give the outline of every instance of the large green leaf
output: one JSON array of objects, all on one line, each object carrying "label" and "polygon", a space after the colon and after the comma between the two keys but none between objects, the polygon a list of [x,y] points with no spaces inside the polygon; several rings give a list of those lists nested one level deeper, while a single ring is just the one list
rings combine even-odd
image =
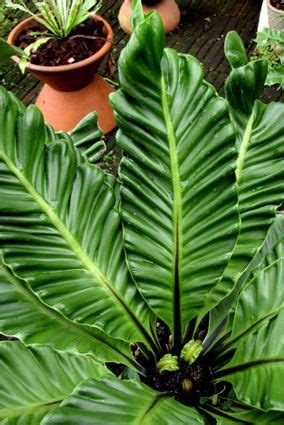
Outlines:
[{"label": "large green leaf", "polygon": [[[259,266],[254,268],[254,274],[256,274],[257,273],[259,269],[264,269],[271,265],[276,261],[281,258],[284,258],[284,214],[280,214],[282,215],[277,215],[277,217],[271,229],[275,229],[276,231],[277,225],[280,232],[281,231],[282,236],[281,240],[279,236],[279,238],[273,249],[271,249],[267,251],[262,263],[259,264]],[[263,246],[261,250],[257,252],[260,256],[265,253],[264,249],[262,253]],[[272,233],[270,232],[269,231],[268,236],[272,237]],[[265,242],[266,243],[268,243],[268,237]]]},{"label": "large green leaf", "polygon": [[8,61],[12,56],[18,56],[20,57],[25,55],[24,51],[12,45],[2,38],[0,38],[0,49],[1,53],[0,58],[0,65],[1,65]]},{"label": "large green leaf", "polygon": [[26,285],[24,281],[17,278],[10,273],[7,268],[0,267],[0,332],[10,336],[15,336],[27,344],[43,344],[50,345],[59,350],[68,350],[73,352],[94,354],[99,359],[103,361],[116,362],[122,362],[131,365],[136,365],[130,351],[130,345],[118,339],[112,338],[108,336],[101,330],[97,328],[79,324],[69,320],[52,308],[46,305],[31,291],[30,287]]},{"label": "large green leaf", "polygon": [[284,258],[278,260],[266,269],[260,271],[241,293],[237,307],[234,320],[231,341],[223,348],[236,347],[236,351],[231,361],[216,374],[232,383],[238,399],[254,407],[266,410],[284,410],[284,338],[283,334],[284,316]]},{"label": "large green leaf", "polygon": [[222,370],[215,376],[221,378],[232,383],[238,399],[254,407],[266,410],[284,410],[284,340],[283,336],[284,314],[283,308],[278,315],[271,320],[264,323],[255,334],[251,334],[239,345],[233,358],[229,364]]},{"label": "large green leaf", "polygon": [[256,327],[260,326],[265,321],[269,320],[278,314],[284,307],[284,258],[280,258],[268,267],[258,272],[252,280],[243,290],[240,295],[236,308],[232,329],[232,333],[228,344],[231,346],[239,343],[240,339],[255,331]]},{"label": "large green leaf", "polygon": [[93,112],[82,119],[78,124],[70,133],[60,132],[55,133],[51,126],[46,126],[47,134],[47,143],[62,140],[69,140],[73,143],[76,148],[80,149],[82,153],[86,156],[89,162],[94,163],[101,159],[104,154],[106,150],[106,146],[103,138],[103,134],[102,130],[98,127],[98,118],[97,113]]},{"label": "large green leaf", "polygon": [[116,113],[116,119],[120,130],[117,136],[118,145],[125,151],[120,170],[122,203],[121,212],[124,222],[124,237],[129,267],[140,289],[157,315],[165,321],[174,332],[177,347],[189,320],[197,315],[209,291],[217,284],[230,257],[238,231],[238,216],[235,180],[235,164],[236,154],[234,129],[231,124],[226,102],[218,97],[213,87],[203,81],[204,72],[201,65],[192,56],[180,55],[170,49],[163,49],[164,39],[162,22],[156,13],[148,15],[136,28],[129,43],[122,53],[119,62],[121,89],[110,97]]},{"label": "large green leaf", "polygon": [[200,424],[204,424],[204,420],[197,410],[183,405],[177,402],[164,393],[158,393],[140,382],[136,381],[121,381],[113,377],[106,377],[99,380],[91,379],[81,385],[68,400],[65,401],[62,405],[43,420],[42,425],[79,425],[88,425],[86,424],[99,425],[103,424],[112,425],[171,425],[176,424],[185,425],[192,424],[196,425]]},{"label": "large green leaf", "polygon": [[230,409],[222,410],[210,405],[205,407],[204,410],[211,415],[216,419],[218,425],[234,425],[238,424],[267,425],[283,425],[284,419],[284,413],[282,412],[272,411],[266,412],[256,409],[250,409],[249,410],[247,406],[243,406],[243,411],[239,405],[237,409]]},{"label": "large green leaf", "polygon": [[[220,284],[214,287],[207,300],[208,307],[206,311],[211,307],[215,305],[231,291],[241,274],[247,267],[266,237],[269,227],[274,222],[276,210],[284,201],[284,104],[276,103],[264,104],[257,100],[263,89],[267,73],[267,61],[258,60],[233,69],[226,83],[226,96],[230,106],[231,117],[236,126],[237,134],[238,159],[236,172],[238,181],[239,200],[241,219],[241,230],[236,247]],[[231,51],[226,51],[228,57]]]},{"label": "large green leaf", "polygon": [[228,60],[232,68],[238,68],[238,67],[246,65],[248,62],[248,60],[244,44],[243,44],[242,40],[236,31],[230,31],[229,33],[228,31],[225,41],[224,48],[227,60]]},{"label": "large green leaf", "polygon": [[[277,259],[284,258],[284,215],[279,213],[270,228],[264,242],[247,267],[239,277],[232,292],[219,303],[210,313],[210,322],[208,334],[206,338],[206,344],[220,324],[222,322],[226,319],[231,309],[236,303],[240,290],[251,280],[258,270],[263,269],[274,263]],[[231,331],[230,324],[228,327],[224,328],[224,332]]]},{"label": "large green leaf", "polygon": [[114,179],[95,166],[86,162],[70,143],[62,141],[45,145],[45,129],[41,114],[33,105],[23,113],[19,112],[14,100],[3,88],[0,93],[1,112],[0,119],[0,238],[5,260],[15,275],[24,280],[43,302],[52,307],[72,321],[101,328],[108,334],[129,341],[139,341],[151,345],[149,310],[132,281],[127,268],[123,250],[120,218],[115,206]]},{"label": "large green leaf", "polygon": [[110,373],[105,367],[96,363],[88,357],[69,353],[62,353],[53,350],[49,347],[27,347],[19,342],[0,342],[0,367],[1,371],[0,392],[0,419],[7,419],[5,423],[9,424],[30,425],[38,425],[45,414],[53,409],[72,393],[76,386],[87,379],[92,378],[99,378],[104,375]]}]

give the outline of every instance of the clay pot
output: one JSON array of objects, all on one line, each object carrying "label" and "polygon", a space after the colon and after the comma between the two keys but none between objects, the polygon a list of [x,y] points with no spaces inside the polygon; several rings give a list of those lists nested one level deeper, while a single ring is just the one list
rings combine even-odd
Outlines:
[{"label": "clay pot", "polygon": [[[176,28],[180,21],[180,12],[179,8],[177,4],[174,0],[161,0],[161,1],[152,5],[147,5],[143,4],[143,12],[147,13],[155,9],[160,15],[164,25],[165,32],[166,34],[172,31]],[[118,18],[120,26],[124,32],[131,35],[131,0],[124,0],[119,12]]]},{"label": "clay pot", "polygon": [[[44,66],[29,64],[27,70],[34,76],[45,83],[36,101],[36,104],[42,112],[46,122],[51,125],[57,131],[61,130],[68,131],[72,130],[78,123],[83,118],[90,112],[95,111],[98,113],[98,121],[100,126],[104,133],[108,133],[116,126],[112,109],[110,105],[108,97],[110,93],[114,91],[111,85],[102,78],[96,74],[100,63],[112,47],[113,32],[108,22],[98,15],[94,15],[93,19],[104,23],[107,40],[103,47],[96,53],[90,57],[74,64],[58,66]],[[28,18],[16,26],[9,35],[8,40],[9,44],[14,44],[18,36],[24,29],[28,27],[34,18]],[[19,62],[19,58],[15,56],[12,58],[15,62]]]},{"label": "clay pot", "polygon": [[275,7],[271,5],[271,1],[269,0],[267,0],[268,18],[269,27],[273,29],[282,30],[284,29],[284,21],[281,17],[282,14],[283,16],[284,11],[282,10],[280,10]]}]

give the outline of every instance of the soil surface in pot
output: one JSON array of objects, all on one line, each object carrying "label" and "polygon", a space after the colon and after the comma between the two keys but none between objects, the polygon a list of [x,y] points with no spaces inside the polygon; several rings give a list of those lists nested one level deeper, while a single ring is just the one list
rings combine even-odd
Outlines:
[{"label": "soil surface in pot", "polygon": [[284,4],[283,0],[282,1],[278,0],[271,0],[271,5],[280,10],[284,10]]},{"label": "soil surface in pot", "polygon": [[[45,66],[56,66],[72,64],[88,58],[98,52],[106,42],[105,26],[100,20],[89,19],[75,28],[66,39],[53,38],[36,50],[31,53],[30,58],[31,63],[33,64]],[[24,49],[39,38],[48,36],[45,28],[37,22],[33,22],[30,26],[20,33],[15,42],[16,46]]]}]

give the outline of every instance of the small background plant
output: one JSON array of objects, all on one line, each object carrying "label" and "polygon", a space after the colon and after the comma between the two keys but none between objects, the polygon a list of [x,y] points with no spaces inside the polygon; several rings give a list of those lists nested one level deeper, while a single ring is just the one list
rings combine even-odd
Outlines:
[{"label": "small background plant", "polygon": [[268,64],[268,72],[266,81],[266,85],[270,86],[275,84],[279,84],[279,88],[284,89],[284,31],[266,28],[264,30],[258,33],[255,40],[256,44],[256,48],[253,55],[252,59],[258,59],[258,58],[267,60]]},{"label": "small background plant", "polygon": [[[21,44],[20,49],[10,45],[4,39],[0,39],[0,44],[1,54],[0,63],[2,63],[14,55],[20,56],[20,60],[18,64],[23,74],[33,55],[38,52],[40,47],[51,41],[52,43],[49,47],[49,52],[41,56],[50,58],[50,52],[60,55],[60,45],[54,46],[54,42],[58,40],[62,43],[68,42],[68,38],[73,30],[93,16],[100,9],[100,2],[97,0],[90,0],[86,1],[80,0],[49,0],[45,2],[38,2],[33,0],[27,5],[22,1],[16,3],[12,1],[8,0],[5,3],[5,10],[17,10],[29,15],[41,26],[35,30],[29,32],[28,37],[29,41],[24,43],[29,45],[24,48]],[[93,39],[99,39],[100,37],[85,36],[88,40],[89,46]],[[75,50],[75,45],[73,48],[69,45],[68,47],[63,47],[63,53],[67,50]],[[38,64],[47,65],[53,65],[39,62]],[[82,37],[77,34],[73,37]],[[57,56],[54,61],[57,62]],[[78,41],[79,45],[82,44]],[[76,59],[71,60],[76,61]]]},{"label": "small background plant", "polygon": [[28,14],[45,27],[51,35],[61,38],[66,38],[75,27],[85,21],[98,11],[101,5],[98,0],[89,0],[85,1],[81,0],[48,0],[44,2],[38,2],[33,0],[33,4],[41,16],[38,15],[25,5],[24,0],[16,3],[12,1],[8,0],[5,7],[23,11]]}]

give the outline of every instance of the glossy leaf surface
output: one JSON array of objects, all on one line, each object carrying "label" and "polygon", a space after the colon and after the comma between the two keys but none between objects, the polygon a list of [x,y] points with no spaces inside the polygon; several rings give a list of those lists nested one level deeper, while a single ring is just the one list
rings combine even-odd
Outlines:
[{"label": "glossy leaf surface", "polygon": [[244,406],[243,411],[239,405],[237,410],[227,409],[223,411],[210,406],[210,410],[207,412],[211,415],[216,419],[217,425],[235,425],[239,424],[262,425],[282,425],[284,418],[284,413],[275,411],[265,412],[260,410],[254,409],[250,409],[246,406]]},{"label": "glossy leaf surface", "polygon": [[1,267],[0,272],[0,332],[10,336],[14,336],[18,338],[23,342],[27,344],[44,344],[49,345],[59,350],[70,351],[80,353],[90,353],[95,355],[98,359],[103,361],[122,362],[133,366],[134,362],[128,344],[120,340],[109,337],[104,332],[97,328],[81,325],[65,318],[64,316],[42,302],[23,281],[17,278],[10,273],[8,269]]},{"label": "glossy leaf surface", "polygon": [[61,141],[45,145],[45,130],[41,114],[35,107],[29,107],[24,114],[19,113],[17,106],[7,92],[1,90],[0,141],[0,177],[1,181],[0,202],[0,238],[6,263],[18,277],[24,279],[40,299],[72,321],[101,328],[110,335],[130,341],[144,341],[148,344],[149,310],[131,280],[124,258],[119,214],[115,208],[114,179],[92,164],[86,163],[80,154],[70,143]]},{"label": "glossy leaf surface", "polygon": [[203,80],[204,73],[200,64],[192,56],[180,55],[170,49],[163,49],[164,42],[162,25],[157,14],[150,14],[137,26],[131,39],[121,55],[119,63],[121,90],[111,96],[111,101],[116,113],[116,119],[120,130],[117,136],[118,145],[125,151],[120,170],[122,203],[121,212],[124,222],[124,237],[129,267],[139,287],[158,317],[162,318],[174,331],[177,344],[189,321],[198,314],[209,291],[217,284],[230,257],[238,231],[238,217],[235,181],[235,136],[225,101],[218,97],[214,89]]},{"label": "glossy leaf surface", "polygon": [[263,104],[258,99],[262,93],[267,73],[267,61],[258,60],[233,69],[226,82],[226,96],[230,106],[230,113],[237,130],[237,137],[238,157],[236,173],[237,174],[241,223],[241,230],[236,247],[220,284],[214,287],[207,300],[209,306],[215,305],[230,292],[239,278],[261,246],[264,241],[270,226],[274,221],[277,208],[284,202],[284,105],[280,103]]},{"label": "glossy leaf surface", "polygon": [[186,425],[191,424],[197,425],[204,424],[204,420],[197,410],[183,405],[177,402],[165,394],[157,392],[139,382],[133,381],[120,381],[113,377],[107,377],[100,380],[90,380],[84,383],[75,391],[73,395],[43,421],[42,425],[79,425],[85,425],[89,424],[96,425],[106,424],[111,425],[123,424],[124,425],[165,425],[182,424]]},{"label": "glossy leaf surface", "polygon": [[276,260],[272,265],[265,269],[258,272],[254,279],[244,288],[240,295],[236,309],[232,331],[231,339],[236,340],[249,333],[265,321],[269,320],[278,314],[284,307],[284,258]]},{"label": "glossy leaf surface", "polygon": [[252,281],[245,287],[240,296],[235,315],[230,346],[236,347],[236,351],[231,361],[219,372],[225,375],[224,379],[232,383],[238,399],[254,407],[266,410],[284,410],[284,339],[283,335],[284,313],[284,290],[283,286],[284,278],[284,258],[278,260],[266,269],[260,271]]},{"label": "glossy leaf surface", "polygon": [[229,31],[226,36],[224,48],[226,57],[230,64],[232,68],[238,68],[238,67],[246,65],[248,62],[248,60],[245,48],[241,38],[240,37],[237,32],[233,31]]},{"label": "glossy leaf surface", "polygon": [[43,416],[58,405],[67,397],[71,394],[77,385],[89,378],[99,378],[104,375],[110,373],[105,367],[97,364],[89,358],[84,356],[58,352],[53,350],[49,347],[25,347],[21,342],[0,342],[0,364],[1,370],[0,393],[0,419],[7,419],[6,423],[24,425],[39,424]]},{"label": "glossy leaf surface", "polygon": [[24,56],[24,51],[10,44],[5,40],[2,38],[0,38],[0,46],[1,54],[0,63],[1,65],[8,61],[12,56]]},{"label": "glossy leaf surface", "polygon": [[47,125],[47,142],[57,141],[64,140],[71,140],[74,146],[80,150],[87,158],[89,162],[94,163],[101,159],[104,154],[106,150],[106,146],[103,138],[103,134],[102,130],[98,127],[98,118],[96,113],[92,112],[82,119],[74,129],[70,132],[68,134],[64,132],[59,132],[55,133],[51,127]]},{"label": "glossy leaf surface", "polygon": [[[207,338],[210,338],[210,336],[218,326],[227,316],[233,306],[235,306],[240,291],[253,277],[258,270],[263,269],[272,264],[279,259],[284,257],[284,215],[279,213],[270,228],[264,242],[251,261],[243,273],[240,275],[232,292],[219,303],[217,307],[210,312],[210,324]],[[231,331],[231,327],[230,326],[224,331]]]}]

